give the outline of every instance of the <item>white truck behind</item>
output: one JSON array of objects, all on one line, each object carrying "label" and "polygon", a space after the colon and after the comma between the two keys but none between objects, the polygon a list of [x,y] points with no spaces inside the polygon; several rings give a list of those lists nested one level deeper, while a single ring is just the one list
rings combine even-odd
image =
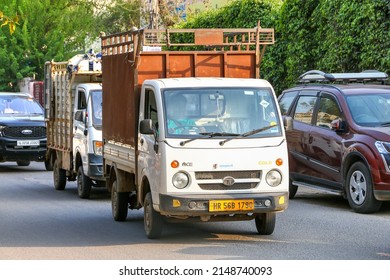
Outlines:
[{"label": "white truck behind", "polygon": [[148,238],[157,238],[161,236],[165,222],[192,221],[238,221],[254,219],[258,233],[269,235],[274,231],[277,212],[284,211],[288,205],[288,155],[284,128],[273,88],[268,82],[259,78],[259,66],[266,46],[273,43],[273,29],[258,28],[251,29],[139,30],[110,35],[102,37],[103,101],[103,151],[104,171],[108,188],[111,192],[112,212],[115,220],[122,221],[127,218],[128,209],[144,209],[144,228]]},{"label": "white truck behind", "polygon": [[67,182],[77,180],[78,194],[80,198],[89,198],[93,186],[105,187],[102,165],[102,108],[101,59],[87,53],[86,55],[77,55],[68,61],[62,62],[48,61],[45,65],[45,79],[44,83],[45,99],[45,116],[47,127],[47,142],[46,165],[53,169],[54,186],[56,190],[64,190]]}]

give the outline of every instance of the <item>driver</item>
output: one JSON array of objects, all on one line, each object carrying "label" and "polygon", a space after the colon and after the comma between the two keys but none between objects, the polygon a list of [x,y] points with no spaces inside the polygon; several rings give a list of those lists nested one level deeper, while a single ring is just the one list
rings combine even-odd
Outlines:
[{"label": "driver", "polygon": [[178,134],[187,133],[191,128],[196,127],[196,122],[192,119],[188,118],[187,113],[187,99],[182,95],[176,95],[171,97],[168,101],[167,108],[167,125],[169,133],[174,134]]}]

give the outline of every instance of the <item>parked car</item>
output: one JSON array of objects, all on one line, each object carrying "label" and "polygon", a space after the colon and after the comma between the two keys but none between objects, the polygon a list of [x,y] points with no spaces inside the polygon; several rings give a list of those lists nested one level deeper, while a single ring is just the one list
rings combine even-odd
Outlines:
[{"label": "parked car", "polygon": [[27,93],[0,92],[0,162],[15,162],[20,166],[28,166],[31,161],[45,161],[46,145],[46,129],[44,119],[43,107]]},{"label": "parked car", "polygon": [[379,210],[383,201],[390,201],[390,86],[384,84],[388,77],[386,73],[375,71],[367,71],[359,73],[326,73],[315,70],[302,74],[299,79],[301,83],[282,92],[278,99],[282,113],[286,119],[292,120],[293,129],[286,132],[289,152],[290,176],[289,198],[295,197],[298,187],[310,187],[320,189],[344,196],[348,201],[351,208],[358,213],[372,213]]}]

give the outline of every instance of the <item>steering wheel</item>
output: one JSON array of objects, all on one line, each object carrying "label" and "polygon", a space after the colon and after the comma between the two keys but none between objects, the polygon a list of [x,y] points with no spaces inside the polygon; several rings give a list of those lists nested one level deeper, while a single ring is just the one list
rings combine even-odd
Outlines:
[{"label": "steering wheel", "polygon": [[190,134],[192,133],[188,133],[192,130],[197,134],[199,134],[199,132],[203,132],[205,131],[204,127],[200,127],[195,125],[179,125],[181,126],[177,126],[174,128],[169,129],[170,133],[176,134],[175,133],[177,130],[181,132],[179,134],[185,133],[186,134]]}]

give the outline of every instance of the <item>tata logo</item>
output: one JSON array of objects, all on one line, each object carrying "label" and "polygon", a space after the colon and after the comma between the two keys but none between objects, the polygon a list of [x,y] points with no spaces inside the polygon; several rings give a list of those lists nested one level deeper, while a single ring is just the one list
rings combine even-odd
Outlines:
[{"label": "tata logo", "polygon": [[26,129],[24,130],[22,130],[21,133],[25,135],[31,135],[33,133],[32,130]]},{"label": "tata logo", "polygon": [[234,178],[230,176],[227,176],[223,178],[223,184],[226,186],[230,186],[234,185],[235,181],[235,179]]}]

